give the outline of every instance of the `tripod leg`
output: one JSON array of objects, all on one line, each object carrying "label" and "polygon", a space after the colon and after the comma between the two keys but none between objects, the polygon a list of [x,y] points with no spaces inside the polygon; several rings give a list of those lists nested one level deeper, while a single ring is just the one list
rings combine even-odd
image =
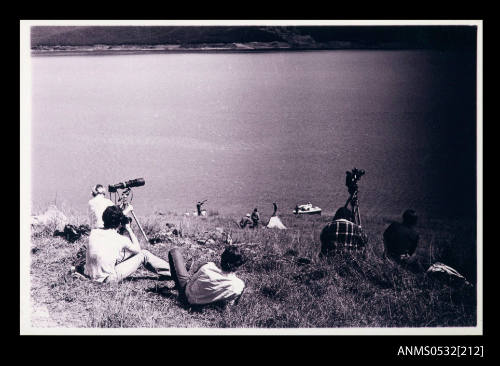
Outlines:
[{"label": "tripod leg", "polygon": [[146,242],[150,242],[149,241],[142,227],[136,217],[134,212],[132,210],[131,213],[135,220],[140,230],[146,241]]}]

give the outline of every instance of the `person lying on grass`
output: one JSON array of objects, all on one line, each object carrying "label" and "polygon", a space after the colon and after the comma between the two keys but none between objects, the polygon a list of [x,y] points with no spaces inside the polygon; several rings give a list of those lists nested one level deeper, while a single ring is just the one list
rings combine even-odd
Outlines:
[{"label": "person lying on grass", "polygon": [[182,254],[181,250],[178,248],[171,249],[168,255],[172,277],[179,292],[180,300],[191,305],[204,305],[212,303],[227,303],[234,304],[238,302],[244,290],[245,286],[244,282],[236,276],[233,272],[245,262],[244,258],[239,248],[233,245],[229,245],[225,249],[221,256],[221,270],[213,262],[209,262],[200,267],[192,276],[188,274]]},{"label": "person lying on grass", "polygon": [[[100,282],[119,282],[131,275],[139,268],[143,265],[152,270],[161,276],[170,276],[170,270],[168,262],[141,248],[138,240],[130,226],[130,220],[126,215],[133,210],[132,205],[128,205],[123,211],[117,206],[111,206],[106,208],[103,214],[104,229],[93,229],[90,234],[86,256],[85,274],[95,281]],[[129,237],[117,233],[123,227]]]},{"label": "person lying on grass", "polygon": [[320,235],[321,246],[320,257],[331,257],[335,255],[335,253],[350,252],[363,253],[367,242],[367,237],[360,226],[354,223],[354,217],[351,211],[345,207],[340,207],[336,212],[331,223],[324,227]]}]

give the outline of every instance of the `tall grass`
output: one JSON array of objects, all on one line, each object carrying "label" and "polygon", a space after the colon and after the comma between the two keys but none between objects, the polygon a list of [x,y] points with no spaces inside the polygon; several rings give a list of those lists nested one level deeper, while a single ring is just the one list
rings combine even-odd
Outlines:
[{"label": "tall grass", "polygon": [[[235,218],[211,215],[206,218],[169,214],[138,217],[148,237],[158,233],[169,223],[180,229],[182,235],[172,237],[166,242],[153,245],[138,237],[142,246],[164,259],[173,246],[182,247],[185,259],[193,259],[191,273],[204,262],[213,261],[217,264],[227,241],[219,232],[229,233],[233,243],[241,247],[249,260],[236,273],[246,284],[245,293],[237,306],[212,305],[203,307],[189,307],[180,303],[173,281],[160,281],[154,274],[142,269],[121,284],[102,285],[67,274],[78,250],[85,244],[86,237],[71,245],[59,237],[52,237],[49,229],[32,234],[32,297],[35,304],[45,304],[49,309],[55,325],[87,327],[227,327],[231,328],[398,327],[474,326],[476,321],[476,296],[474,288],[456,287],[430,279],[422,273],[413,273],[382,257],[382,234],[389,220],[378,218],[363,218],[364,228],[369,238],[369,246],[365,257],[339,255],[328,261],[318,259],[319,233],[330,217],[296,217],[292,215],[280,216],[288,230],[254,229],[240,229]],[[475,235],[474,225],[461,222],[433,222],[421,222],[418,228],[421,238],[416,254],[424,265],[441,261],[463,271],[470,280],[475,281]],[[69,216],[71,222],[84,223],[85,217]],[[208,241],[199,239],[213,238]]]}]

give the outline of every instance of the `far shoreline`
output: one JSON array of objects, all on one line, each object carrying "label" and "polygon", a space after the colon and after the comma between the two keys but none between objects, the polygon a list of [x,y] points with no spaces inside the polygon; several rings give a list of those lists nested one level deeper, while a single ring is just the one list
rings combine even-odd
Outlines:
[{"label": "far shoreline", "polygon": [[100,45],[78,46],[39,46],[31,48],[31,56],[44,56],[75,55],[79,56],[88,55],[119,55],[142,54],[165,54],[169,53],[173,54],[190,53],[254,53],[277,52],[295,52],[318,51],[342,51],[351,50],[384,51],[425,50],[429,51],[436,50],[436,48],[428,48],[418,47],[400,44],[364,45],[343,42],[337,43],[322,43],[302,45],[291,45],[287,43],[266,43],[260,42],[256,44],[233,43],[227,44],[205,44],[197,46],[169,45]]}]

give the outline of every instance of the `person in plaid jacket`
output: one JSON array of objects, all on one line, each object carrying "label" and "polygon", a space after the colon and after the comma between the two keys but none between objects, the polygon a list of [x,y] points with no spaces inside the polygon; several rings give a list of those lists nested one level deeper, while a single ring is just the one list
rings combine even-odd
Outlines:
[{"label": "person in plaid jacket", "polygon": [[367,237],[360,226],[354,223],[354,217],[351,211],[345,207],[341,207],[336,212],[331,223],[324,227],[320,235],[321,247],[320,256],[331,256],[341,252],[363,252],[367,242]]}]

